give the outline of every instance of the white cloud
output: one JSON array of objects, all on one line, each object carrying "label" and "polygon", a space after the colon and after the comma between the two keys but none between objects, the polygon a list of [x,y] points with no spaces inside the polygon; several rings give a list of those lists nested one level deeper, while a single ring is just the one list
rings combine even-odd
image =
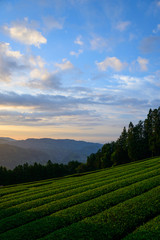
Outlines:
[{"label": "white cloud", "polygon": [[61,70],[67,70],[75,68],[74,67],[72,63],[68,60],[67,59],[63,59],[62,62],[63,63],[55,63],[55,67],[59,68]]},{"label": "white cloud", "polygon": [[121,75],[115,74],[111,77],[114,79],[120,84],[121,88],[126,89],[139,89],[142,83],[142,79],[139,78],[126,75]]},{"label": "white cloud", "polygon": [[49,74],[47,70],[42,68],[43,69],[36,68],[34,69],[30,72],[30,77],[33,79],[39,79],[44,80],[48,78]]},{"label": "white cloud", "polygon": [[124,66],[125,68],[127,64],[126,63],[122,63],[118,58],[114,57],[108,57],[103,61],[98,63],[98,61],[96,64],[99,70],[101,71],[105,71],[109,68],[110,68],[116,71],[120,71],[123,70]]},{"label": "white cloud", "polygon": [[148,70],[147,66],[148,62],[148,60],[144,58],[138,57],[137,60],[138,63],[141,71],[147,71]]},{"label": "white cloud", "polygon": [[[13,83],[15,88],[17,82],[19,87],[28,87],[36,89],[59,89],[61,84],[60,79],[57,73],[57,71],[53,72],[47,71],[49,70],[45,68],[45,62],[40,56],[28,55],[24,55],[22,54],[18,51],[13,51],[11,48],[9,43],[0,43],[0,81],[1,81],[8,84],[6,85],[11,86]],[[12,78],[14,81],[14,83],[11,82]],[[8,85],[9,82],[10,85]]]},{"label": "white cloud", "polygon": [[2,52],[5,56],[10,57],[12,57],[18,59],[23,56],[22,55],[19,51],[12,51],[10,47],[10,44],[8,43],[0,43],[0,48],[1,54]]},{"label": "white cloud", "polygon": [[79,45],[82,46],[84,44],[82,40],[81,41],[82,37],[81,35],[79,36],[78,36],[74,42],[74,43]]},{"label": "white cloud", "polygon": [[122,32],[126,30],[129,25],[131,24],[130,21],[123,21],[119,22],[116,26],[116,29]]},{"label": "white cloud", "polygon": [[79,49],[78,52],[71,51],[70,54],[70,55],[78,57],[79,55],[83,53],[83,50],[81,49]]},{"label": "white cloud", "polygon": [[158,24],[156,28],[156,29],[153,30],[153,33],[158,33],[160,30],[160,24]]},{"label": "white cloud", "polygon": [[25,87],[26,86],[32,89],[39,89],[43,90],[48,89],[59,89],[61,84],[60,81],[60,79],[57,73],[58,73],[58,71],[50,72],[46,67],[45,69],[46,62],[39,56],[34,56],[32,55],[27,58],[30,68],[30,72],[28,72],[28,78],[27,82],[26,79],[21,85]]},{"label": "white cloud", "polygon": [[25,24],[21,24],[17,23],[12,26],[13,27],[3,26],[3,28],[4,32],[11,37],[11,38],[16,40],[24,44],[29,45],[33,45],[37,47],[40,47],[40,44],[44,44],[48,41],[47,40],[41,33],[34,29],[28,27],[27,28]]},{"label": "white cloud", "polygon": [[45,62],[40,56],[36,56],[36,57],[32,55],[28,57],[27,61],[28,61],[30,66],[33,67],[39,66],[37,67],[42,68],[43,68],[45,64]]}]

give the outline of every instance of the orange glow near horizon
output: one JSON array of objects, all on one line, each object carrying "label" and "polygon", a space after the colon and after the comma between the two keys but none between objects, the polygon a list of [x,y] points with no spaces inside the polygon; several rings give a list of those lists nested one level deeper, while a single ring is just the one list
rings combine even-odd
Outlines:
[{"label": "orange glow near horizon", "polygon": [[[92,129],[87,130],[86,128],[85,134],[79,129],[75,127],[69,128],[68,126],[64,127],[65,126],[61,127],[55,126],[57,127],[45,126],[20,126],[4,125],[0,125],[0,137],[8,137],[12,138],[16,140],[24,140],[28,138],[43,138],[64,139],[70,139],[94,142],[105,143],[109,141],[110,140],[106,138],[106,134],[103,138],[102,135],[103,130],[101,129],[97,129],[97,135],[95,140],[95,133],[94,131],[94,135]],[[116,138],[108,135],[111,140],[111,137],[114,141],[115,139]]]}]

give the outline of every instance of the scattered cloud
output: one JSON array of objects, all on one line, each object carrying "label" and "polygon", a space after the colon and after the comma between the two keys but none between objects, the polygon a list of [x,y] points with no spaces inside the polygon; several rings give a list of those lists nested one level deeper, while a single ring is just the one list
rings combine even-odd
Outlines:
[{"label": "scattered cloud", "polygon": [[90,39],[91,50],[99,50],[101,51],[105,49],[108,51],[112,50],[111,49],[110,45],[108,41],[109,40],[99,36],[94,36],[92,39],[91,41]]},{"label": "scattered cloud", "polygon": [[65,70],[74,69],[74,67],[72,63],[68,60],[65,58],[62,60],[62,63],[57,63],[53,64],[56,65],[54,66],[63,71]]},{"label": "scattered cloud", "polygon": [[30,55],[27,59],[28,62],[31,67],[36,67],[43,68],[44,67],[46,63],[45,62],[41,57],[42,56],[38,56]]},{"label": "scattered cloud", "polygon": [[121,71],[125,68],[127,64],[126,63],[122,63],[118,58],[114,57],[108,57],[103,61],[98,63],[97,61],[96,64],[98,68],[101,71],[105,71],[109,69],[107,68],[110,68],[116,71]]},{"label": "scattered cloud", "polygon": [[70,55],[74,56],[79,57],[79,55],[83,53],[83,50],[81,49],[79,49],[78,52],[72,51],[71,50]]},{"label": "scattered cloud", "polygon": [[20,70],[26,68],[28,67],[24,64],[24,56],[18,51],[13,51],[11,48],[9,43],[6,43],[0,42],[0,81],[6,82],[10,82],[11,80],[11,76],[16,70]]},{"label": "scattered cloud", "polygon": [[[21,52],[12,50],[9,43],[0,43],[0,81],[7,83],[10,83],[13,78],[14,74],[18,77],[17,78],[21,79],[19,87],[20,86],[41,89],[59,89],[61,85],[60,77],[59,76],[56,71],[54,72],[49,72],[47,68],[45,68],[46,62],[39,56],[29,55],[25,55],[21,54]],[[61,66],[61,69],[63,69],[71,67],[67,61],[65,66]],[[25,76],[24,78],[24,74],[25,72]]]},{"label": "scattered cloud", "polygon": [[144,58],[138,57],[137,60],[138,63],[141,71],[147,71],[148,69],[147,65],[148,65],[149,62],[147,61],[149,60]]},{"label": "scattered cloud", "polygon": [[63,29],[63,24],[64,20],[62,19],[58,21],[54,18],[51,16],[46,16],[48,17],[43,17],[44,27],[45,25],[45,30],[48,29],[46,30],[51,31],[53,29],[59,29],[59,30]]},{"label": "scattered cloud", "polygon": [[56,90],[60,89],[61,85],[61,80],[57,73],[48,72],[48,70],[44,68],[38,69],[37,67],[30,72],[30,80],[26,83],[24,85],[31,88],[39,89],[43,90],[47,89],[51,90],[52,89],[56,89]]},{"label": "scattered cloud", "polygon": [[83,36],[79,35],[74,42],[74,43],[79,45],[82,46],[83,46],[84,43],[83,42],[81,39],[83,38],[81,37]]},{"label": "scattered cloud", "polygon": [[26,26],[27,24],[27,20],[24,21],[26,22],[20,23],[13,23],[11,27],[9,27],[6,25],[3,26],[3,30],[5,34],[10,35],[8,36],[15,40],[23,44],[29,45],[33,45],[37,47],[40,47],[41,44],[46,44],[47,40],[40,32],[30,27]]},{"label": "scattered cloud", "polygon": [[26,86],[30,88],[45,90],[48,89],[59,89],[61,85],[61,83],[59,73],[58,71],[49,71],[46,67],[46,63],[40,56],[28,55],[30,56],[26,56],[26,62],[27,60],[30,68],[27,75],[27,78],[21,85],[25,87]]},{"label": "scattered cloud", "polygon": [[143,81],[142,80],[141,78],[131,76],[127,75],[123,75],[115,74],[112,77],[113,79],[117,81],[118,85],[119,90],[120,89],[124,88],[122,89],[133,89],[131,90],[135,89],[137,91],[138,89],[142,90],[141,89],[140,85],[141,86]]},{"label": "scattered cloud", "polygon": [[115,28],[120,31],[122,32],[126,30],[127,28],[131,23],[130,21],[121,21],[119,22],[118,22]]},{"label": "scattered cloud", "polygon": [[9,57],[13,58],[18,59],[22,57],[22,54],[18,51],[12,51],[10,47],[10,44],[8,43],[0,43],[1,53],[3,53],[3,54],[7,56],[5,57]]},{"label": "scattered cloud", "polygon": [[[105,1],[77,0],[41,0],[36,4],[30,0],[23,4],[14,6],[10,3],[10,10],[5,6],[1,9],[2,15],[0,30],[1,40],[11,43],[0,43],[0,117],[1,129],[5,124],[9,124],[12,132],[14,124],[19,131],[27,131],[25,126],[33,126],[33,136],[35,128],[41,135],[41,129],[35,127],[53,125],[56,127],[48,127],[50,136],[55,136],[55,130],[61,132],[62,138],[65,131],[69,132],[71,128],[76,136],[85,136],[82,125],[86,130],[86,126],[92,128],[90,133],[97,138],[97,133],[105,138],[109,128],[116,135],[123,125],[147,112],[150,107],[157,107],[160,102],[159,97],[160,85],[160,66],[159,62],[160,40],[160,23],[157,18],[160,8],[160,0],[154,0],[148,4],[144,1],[138,1],[130,6],[122,1]],[[132,17],[132,13],[141,15],[144,21]],[[48,134],[43,127],[44,135]],[[148,27],[144,27],[147,21]],[[39,48],[47,45],[49,47]],[[5,16],[9,16],[8,21]],[[23,125],[23,129],[18,127]],[[37,12],[34,11],[37,6]],[[76,14],[78,18],[74,19]],[[34,17],[34,21],[30,20]]]}]

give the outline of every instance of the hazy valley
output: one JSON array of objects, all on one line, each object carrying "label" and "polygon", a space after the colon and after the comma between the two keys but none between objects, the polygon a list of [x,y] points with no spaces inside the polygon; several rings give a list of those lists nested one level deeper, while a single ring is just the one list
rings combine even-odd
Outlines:
[{"label": "hazy valley", "polygon": [[27,162],[27,163],[32,164],[35,162],[43,164],[47,163],[48,160],[50,160],[54,163],[62,163],[66,164],[70,161],[76,160],[80,162],[86,162],[87,157],[92,153],[96,153],[102,146],[102,144],[82,141],[68,140],[69,139],[63,140],[57,140],[48,138],[36,139],[16,140],[9,138],[0,138],[0,166],[3,166],[12,169],[16,166],[20,164],[22,165]]}]

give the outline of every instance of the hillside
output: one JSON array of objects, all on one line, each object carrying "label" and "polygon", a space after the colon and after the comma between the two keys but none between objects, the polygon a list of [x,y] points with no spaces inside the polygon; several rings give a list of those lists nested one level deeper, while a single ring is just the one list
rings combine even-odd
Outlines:
[{"label": "hillside", "polygon": [[10,186],[0,188],[0,240],[28,240],[32,239],[47,240],[61,240],[65,239],[69,240],[92,239],[98,240],[115,239],[121,239],[128,240],[133,239],[137,240],[141,239],[154,240],[158,240],[160,231],[160,158],[145,160],[97,171],[89,174],[75,175],[57,179],[53,179]]},{"label": "hillside", "polygon": [[31,164],[35,162],[43,164],[47,163],[48,160],[50,160],[54,163],[67,163],[70,161],[76,160],[80,162],[86,162],[87,157],[92,153],[96,153],[102,146],[102,144],[71,140],[65,139],[67,140],[57,140],[48,138],[36,139],[16,140],[9,138],[0,138],[0,165],[11,169],[20,164],[24,165],[23,164],[27,162]]},{"label": "hillside", "polygon": [[48,159],[48,154],[42,151],[33,149],[26,149],[15,146],[8,144],[0,144],[0,166],[4,166],[8,168],[8,169],[12,169],[16,166],[18,165],[22,165],[27,162],[30,164],[32,164],[35,162],[44,163],[44,161]]}]

